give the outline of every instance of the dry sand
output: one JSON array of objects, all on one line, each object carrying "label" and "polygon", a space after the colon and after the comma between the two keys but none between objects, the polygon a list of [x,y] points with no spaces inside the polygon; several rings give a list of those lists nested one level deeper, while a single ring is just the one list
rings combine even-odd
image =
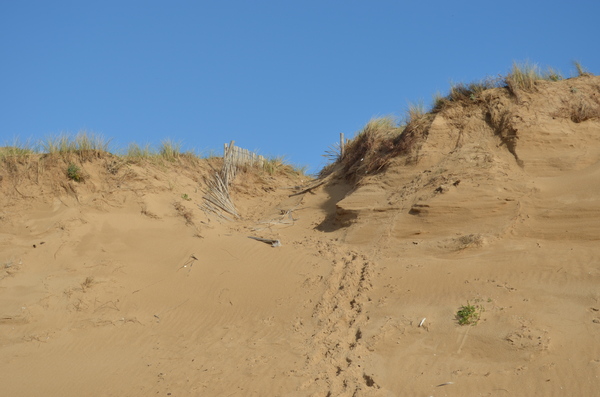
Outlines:
[{"label": "dry sand", "polygon": [[[599,77],[587,77],[555,83],[540,83],[537,94],[522,93],[519,106],[514,105],[512,123],[519,136],[514,155],[477,112],[437,115],[415,165],[396,158],[384,172],[361,178],[357,186],[334,172],[321,187],[290,198],[294,186],[311,183],[291,175],[272,176],[253,172],[238,175],[231,195],[243,219],[223,223],[201,211],[203,176],[209,174],[208,167],[112,166],[110,157],[83,163],[88,178],[82,184],[69,181],[52,167],[40,171],[38,162],[20,166],[20,174],[1,169],[0,248],[0,371],[4,396],[594,396],[600,389],[600,121],[575,123],[563,115],[578,94],[598,99]],[[455,314],[467,302],[484,307],[479,324],[459,326]],[[281,240],[282,246],[275,248],[247,236]],[[496,106],[507,106],[506,99],[498,98]]]}]

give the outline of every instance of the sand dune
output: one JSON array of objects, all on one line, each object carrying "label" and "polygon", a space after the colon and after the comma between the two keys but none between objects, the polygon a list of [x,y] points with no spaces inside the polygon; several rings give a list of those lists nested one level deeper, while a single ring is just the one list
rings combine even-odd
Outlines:
[{"label": "sand dune", "polygon": [[[490,90],[485,112],[480,105],[437,113],[414,162],[397,156],[381,172],[351,181],[335,166],[323,184],[299,195],[291,195],[314,182],[293,173],[271,175],[250,169],[236,176],[231,196],[243,219],[231,223],[202,212],[203,178],[211,174],[211,164],[124,165],[115,172],[110,154],[81,164],[87,176],[82,183],[67,180],[58,161],[40,170],[40,158],[1,169],[0,261],[0,371],[3,375],[2,395],[19,396],[505,396],[593,396],[600,387],[600,122],[597,118],[577,123],[567,117],[574,101],[599,101],[599,77],[584,77],[553,83],[540,81],[535,93],[521,93],[518,104],[499,89]],[[510,145],[489,121],[491,112],[510,109],[510,127],[519,138]],[[457,309],[469,302],[484,309],[477,325],[461,327],[456,320]],[[281,247],[273,247],[248,236],[281,240]]]}]

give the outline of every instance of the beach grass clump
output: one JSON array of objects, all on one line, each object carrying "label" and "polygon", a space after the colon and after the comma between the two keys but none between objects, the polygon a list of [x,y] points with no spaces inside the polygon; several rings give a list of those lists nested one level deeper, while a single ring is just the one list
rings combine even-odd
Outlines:
[{"label": "beach grass clump", "polygon": [[519,90],[527,92],[533,92],[535,89],[535,85],[536,81],[545,79],[545,76],[541,72],[538,65],[527,62],[520,63],[514,62],[510,72],[505,76],[504,81],[506,86],[512,94],[516,96]]},{"label": "beach grass clump", "polygon": [[177,142],[170,139],[167,139],[162,141],[158,152],[160,156],[164,159],[169,162],[174,162],[181,157],[181,148],[182,146],[180,142]]},{"label": "beach grass clump", "polygon": [[143,160],[147,160],[151,158],[156,156],[158,154],[152,148],[149,144],[142,146],[136,143],[130,143],[125,151],[124,157],[129,161],[134,162],[138,162]]},{"label": "beach grass clump", "polygon": [[261,167],[264,172],[270,175],[273,175],[280,171],[286,165],[284,157],[279,156],[277,157],[273,157],[265,159],[262,163]]},{"label": "beach grass clump", "polygon": [[564,78],[561,72],[554,69],[550,67],[549,66],[545,73],[544,71],[543,78],[546,80],[556,82],[564,79]]},{"label": "beach grass clump", "polygon": [[52,155],[56,155],[65,153],[70,152],[75,150],[75,145],[73,141],[69,135],[65,134],[56,135],[48,136],[43,140],[40,141],[41,151],[48,154]]},{"label": "beach grass clump", "polygon": [[459,104],[466,106],[477,103],[481,96],[481,93],[489,89],[500,87],[501,82],[500,78],[487,77],[485,79],[469,83],[458,83],[452,84],[449,93],[445,97],[438,93],[435,94],[432,108],[432,112],[436,113],[441,111],[454,104]]},{"label": "beach grass clump", "polygon": [[[346,144],[344,151],[344,155],[340,160],[342,167],[347,178],[352,179],[357,179],[364,175],[372,173],[381,169],[386,165],[390,157],[389,154],[393,148],[393,141],[402,131],[404,127],[397,124],[396,119],[390,116],[372,118],[357,134],[357,135]],[[419,117],[421,111],[417,106],[408,111],[415,117]],[[407,119],[411,118],[410,114]]]},{"label": "beach grass clump", "polygon": [[342,162],[347,172],[357,168],[363,168],[358,165],[369,159],[371,153],[375,152],[382,141],[388,140],[397,135],[398,127],[396,120],[390,116],[371,119],[358,133],[354,138],[349,141],[345,148],[345,153]]},{"label": "beach grass clump", "polygon": [[423,132],[423,129],[427,128],[432,120],[433,113],[427,112],[422,102],[418,102],[416,103],[409,103],[409,105],[405,112],[404,123],[397,127],[397,132],[402,133],[406,131],[418,131]]},{"label": "beach grass clump", "polygon": [[80,151],[87,151],[89,152],[93,151],[98,152],[108,152],[109,150],[110,139],[105,139],[102,135],[90,132],[83,131],[76,134],[74,138],[74,142],[75,150]]},{"label": "beach grass clump", "polygon": [[37,152],[35,146],[30,139],[24,142],[17,137],[11,142],[0,148],[0,158],[13,157],[19,157],[28,156],[33,154]]},{"label": "beach grass clump", "polygon": [[425,137],[434,117],[433,113],[426,111],[422,103],[409,103],[404,117],[400,123],[392,116],[377,117],[370,120],[354,137],[345,143],[343,156],[337,156],[335,163],[325,167],[319,175],[323,178],[339,166],[346,178],[355,182],[364,176],[379,172],[387,166],[392,158],[405,154],[411,153],[421,138]]},{"label": "beach grass clump", "polygon": [[[563,80],[563,75],[558,71],[550,67],[548,67],[546,71],[542,71],[537,65],[529,62],[521,62],[523,63],[514,62],[510,72],[503,78],[504,86],[517,100],[519,103],[519,91],[528,92],[534,92],[536,89],[536,83],[539,81],[546,81],[555,82]],[[590,75],[584,70],[578,62],[574,62],[580,76]]]},{"label": "beach grass clump", "polygon": [[419,101],[415,103],[409,102],[408,106],[405,112],[404,125],[407,125],[411,123],[421,119],[425,116],[427,112],[423,103]]},{"label": "beach grass clump", "polygon": [[73,135],[64,133],[52,136],[48,136],[39,142],[40,151],[52,155],[59,155],[66,159],[70,159],[73,156],[79,157],[82,162],[109,152],[110,140],[105,138],[102,135],[91,132],[83,131]]},{"label": "beach grass clump", "polygon": [[286,160],[285,156],[275,156],[273,157],[268,157],[263,160],[256,163],[261,171],[271,176],[276,175],[304,175],[306,171],[306,167],[292,165]]},{"label": "beach grass clump", "polygon": [[573,63],[576,69],[578,78],[579,77],[586,76],[593,76],[593,74],[589,72],[586,68],[582,66],[580,62],[576,60],[574,60]]}]

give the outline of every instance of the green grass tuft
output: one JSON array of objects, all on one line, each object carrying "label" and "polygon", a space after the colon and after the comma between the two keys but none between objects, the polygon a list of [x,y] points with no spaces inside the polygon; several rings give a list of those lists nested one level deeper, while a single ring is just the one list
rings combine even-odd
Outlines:
[{"label": "green grass tuft", "polygon": [[80,182],[83,180],[83,176],[80,167],[73,163],[69,163],[66,173],[68,178],[76,182]]},{"label": "green grass tuft", "polygon": [[467,304],[462,306],[456,313],[456,317],[460,325],[476,325],[480,319],[481,315],[483,311],[483,306],[479,305],[475,306],[467,302]]}]

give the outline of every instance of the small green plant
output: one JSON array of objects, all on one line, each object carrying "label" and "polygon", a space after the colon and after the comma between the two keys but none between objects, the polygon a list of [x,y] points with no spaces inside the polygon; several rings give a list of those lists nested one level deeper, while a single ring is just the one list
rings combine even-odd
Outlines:
[{"label": "small green plant", "polygon": [[181,195],[181,198],[184,200],[189,201],[193,200],[188,196],[189,195],[185,193]]},{"label": "small green plant", "polygon": [[483,306],[479,305],[473,305],[467,302],[467,304],[462,306],[456,313],[456,317],[460,325],[476,325],[480,319],[481,313],[484,311]]},{"label": "small green plant", "polygon": [[81,171],[81,170],[76,164],[72,163],[71,162],[68,166],[67,171],[67,177],[72,180],[76,182],[78,182],[82,181],[83,177]]}]

